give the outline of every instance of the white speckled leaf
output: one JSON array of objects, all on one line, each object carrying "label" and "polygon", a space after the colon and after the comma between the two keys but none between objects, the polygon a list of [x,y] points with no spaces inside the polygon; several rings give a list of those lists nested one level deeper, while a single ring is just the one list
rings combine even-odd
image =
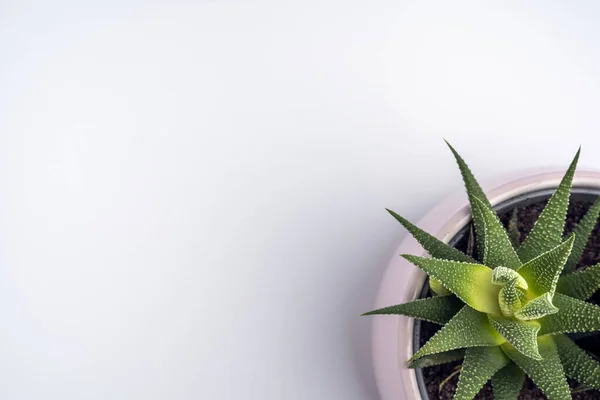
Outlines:
[{"label": "white speckled leaf", "polygon": [[558,308],[555,307],[552,302],[552,297],[549,292],[542,295],[530,301],[514,314],[515,318],[522,320],[532,320],[541,318],[551,314],[554,314],[558,312]]},{"label": "white speckled leaf", "polygon": [[440,353],[432,354],[424,356],[411,362],[407,364],[407,367],[412,369],[429,367],[432,366],[443,364],[454,361],[464,358],[465,349],[456,349]]},{"label": "white speckled leaf", "polygon": [[549,201],[527,237],[519,249],[518,254],[522,262],[527,262],[535,258],[540,254],[548,251],[560,244],[562,238],[567,209],[570,195],[572,180],[576,167],[580,152],[580,150],[578,150],[571,164],[560,183],[557,189]]},{"label": "white speckled leaf", "polygon": [[468,306],[464,306],[459,312],[430,339],[409,361],[410,362],[425,355],[434,354],[456,349],[483,346],[492,346],[502,344],[505,340],[502,336],[495,331],[489,322],[486,314],[477,311]]},{"label": "white speckled leaf", "polygon": [[534,298],[548,292],[553,295],[563,266],[570,253],[575,236],[571,235],[568,239],[561,244],[529,261],[518,270],[519,274],[529,283],[528,298]]},{"label": "white speckled leaf", "polygon": [[563,335],[557,335],[554,338],[563,367],[567,376],[593,388],[600,389],[600,363],[581,348],[567,336]]},{"label": "white speckled leaf", "polygon": [[497,285],[502,286],[506,284],[511,281],[515,280],[515,284],[520,288],[524,289],[528,289],[528,285],[524,278],[516,271],[512,269],[501,266],[499,266],[493,269],[492,278],[492,282]]},{"label": "white speckled leaf", "polygon": [[520,321],[504,317],[489,315],[489,319],[493,327],[497,331],[522,354],[528,357],[539,360],[541,359],[537,343],[537,334],[540,328],[539,322],[531,321]]},{"label": "white speckled leaf", "polygon": [[539,335],[550,335],[566,333],[589,332],[600,330],[600,307],[590,303],[563,295],[559,293],[555,293],[553,300],[553,304],[558,308],[558,312],[539,319],[541,326]]},{"label": "white speckled leaf", "polygon": [[567,273],[573,271],[578,262],[579,259],[583,252],[600,214],[600,196],[586,213],[573,231],[576,236],[572,251],[567,261],[563,270],[563,273]]},{"label": "white speckled leaf", "polygon": [[502,287],[499,293],[499,304],[502,314],[507,317],[510,317],[514,315],[516,311],[520,309],[525,301],[525,295],[518,289],[516,285],[517,279],[513,279]]},{"label": "white speckled leaf", "polygon": [[460,172],[462,176],[471,206],[472,211],[473,225],[474,225],[477,238],[477,245],[480,256],[485,253],[485,246],[483,221],[481,216],[475,212],[474,205],[475,198],[478,198],[485,202],[488,207],[493,208],[482,189],[469,168],[457,151],[447,142],[446,142],[453,154],[459,167]]},{"label": "white speckled leaf", "polygon": [[486,205],[482,200],[475,198],[473,204],[477,211],[483,218],[484,238],[485,243],[484,248],[483,263],[491,268],[501,266],[510,268],[515,270],[519,268],[522,264],[517,254],[514,249],[512,244],[504,227],[498,218],[494,210]]},{"label": "white speckled leaf", "polygon": [[492,314],[500,315],[500,309],[498,303],[498,295],[500,288],[496,285],[492,284],[492,270],[484,265],[478,264],[428,258],[411,255],[403,255],[403,257],[427,273],[432,277],[440,281],[444,286],[467,304],[479,311]]},{"label": "white speckled leaf", "polygon": [[455,295],[449,296],[439,296],[416,300],[414,301],[382,308],[368,312],[362,315],[397,314],[428,321],[442,325],[446,324],[464,305]]},{"label": "white speckled leaf", "polygon": [[493,389],[494,400],[516,400],[523,386],[526,376],[522,369],[517,366],[514,362],[511,362],[494,375],[491,380]]},{"label": "white speckled leaf", "polygon": [[508,364],[510,361],[498,345],[491,347],[478,347],[466,349],[465,356],[459,378],[457,389],[453,400],[471,400],[494,374]]},{"label": "white speckled leaf", "polygon": [[543,358],[541,362],[523,355],[510,344],[506,343],[501,346],[504,353],[526,373],[550,400],[571,400],[571,394],[560,359],[558,355],[555,343],[551,337],[543,337],[538,339],[539,351]]},{"label": "white speckled leaf", "polygon": [[467,262],[474,263],[475,260],[462,252],[422,230],[410,222],[393,211],[386,209],[403,227],[407,229],[410,233],[424,249],[430,255],[435,258]]},{"label": "white speckled leaf", "polygon": [[590,298],[600,287],[600,264],[598,264],[581,271],[573,272],[562,276],[559,278],[556,290],[558,292],[577,299],[586,300]]}]

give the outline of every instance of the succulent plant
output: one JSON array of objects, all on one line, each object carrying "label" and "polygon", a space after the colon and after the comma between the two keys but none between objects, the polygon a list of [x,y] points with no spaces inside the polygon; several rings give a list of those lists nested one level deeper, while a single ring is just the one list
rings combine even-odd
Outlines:
[{"label": "succulent plant", "polygon": [[571,378],[588,387],[600,389],[600,364],[597,359],[578,346],[568,334],[600,331],[600,307],[586,301],[600,288],[600,264],[581,271],[574,271],[600,213],[600,199],[594,203],[571,234],[566,239],[563,235],[572,182],[579,155],[579,151],[527,237],[520,245],[506,230],[480,186],[461,156],[448,144],[458,164],[468,194],[476,240],[478,260],[435,238],[392,211],[388,210],[412,235],[430,256],[401,255],[427,273],[434,296],[372,311],[364,315],[399,314],[442,325],[439,331],[408,360],[408,367],[419,368],[463,359],[454,400],[472,399],[490,379],[496,400],[517,399],[527,374],[550,400],[572,399],[566,377]]}]

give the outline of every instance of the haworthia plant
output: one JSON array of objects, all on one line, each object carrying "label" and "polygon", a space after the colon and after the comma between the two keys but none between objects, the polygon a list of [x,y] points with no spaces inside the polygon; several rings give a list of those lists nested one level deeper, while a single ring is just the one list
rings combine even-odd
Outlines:
[{"label": "haworthia plant", "polygon": [[364,315],[387,314],[403,315],[441,325],[441,329],[408,361],[409,368],[421,368],[463,359],[455,399],[464,400],[472,399],[486,382],[491,380],[495,398],[499,400],[517,399],[527,374],[550,400],[571,399],[571,394],[566,378],[572,378],[589,387],[600,389],[600,362],[577,345],[567,334],[600,331],[600,307],[585,301],[600,289],[600,264],[581,271],[574,271],[600,215],[600,198],[595,202],[568,238],[563,237],[564,227],[572,182],[580,152],[576,154],[566,173],[529,234],[520,246],[515,209],[509,232],[504,228],[490,202],[462,157],[448,144],[460,169],[470,204],[478,254],[477,260],[422,230],[391,210],[390,214],[408,230],[431,257],[402,256],[427,273],[436,296],[403,304],[393,305],[369,312]]}]

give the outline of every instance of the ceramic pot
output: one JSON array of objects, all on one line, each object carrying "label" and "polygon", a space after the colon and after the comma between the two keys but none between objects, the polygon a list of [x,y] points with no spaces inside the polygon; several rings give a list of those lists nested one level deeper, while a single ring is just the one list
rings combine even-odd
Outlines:
[{"label": "ceramic pot", "polygon": [[[373,317],[372,334],[372,345],[374,369],[381,400],[416,400],[427,399],[421,372],[406,367],[406,361],[416,352],[419,324],[412,319],[403,316],[383,315]],[[545,170],[521,172],[492,181],[482,187],[491,202],[498,211],[524,205],[529,202],[549,197],[558,185],[565,171]],[[374,309],[410,301],[421,297],[426,279],[426,274],[398,255],[401,254],[427,255],[423,249],[408,233],[392,258],[382,280]],[[466,228],[471,219],[469,206],[467,197],[463,190],[445,199],[425,215],[417,224],[422,229],[448,243],[456,243],[466,232]],[[574,196],[596,196],[600,194],[600,171],[579,171],[574,175],[572,192]]]}]

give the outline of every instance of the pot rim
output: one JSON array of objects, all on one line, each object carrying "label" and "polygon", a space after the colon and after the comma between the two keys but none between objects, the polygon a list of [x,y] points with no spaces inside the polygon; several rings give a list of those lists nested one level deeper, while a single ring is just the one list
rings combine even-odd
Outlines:
[{"label": "pot rim", "polygon": [[[374,371],[381,400],[397,400],[401,399],[422,400],[416,378],[415,371],[405,366],[405,362],[413,354],[413,331],[414,319],[402,316],[387,315],[373,316],[372,327],[372,347]],[[406,302],[418,298],[426,277],[425,273],[397,255],[406,253],[418,255],[425,255],[424,249],[408,234],[401,242],[389,263],[381,282],[374,309]],[[557,187],[564,174],[564,170],[546,170],[537,169],[520,171],[488,182],[482,186],[491,203],[495,206],[512,198]],[[449,196],[425,214],[416,225],[443,241],[448,243],[470,220],[470,215],[467,195],[461,190]],[[576,172],[573,181],[573,188],[600,190],[600,171],[582,170]]]}]

